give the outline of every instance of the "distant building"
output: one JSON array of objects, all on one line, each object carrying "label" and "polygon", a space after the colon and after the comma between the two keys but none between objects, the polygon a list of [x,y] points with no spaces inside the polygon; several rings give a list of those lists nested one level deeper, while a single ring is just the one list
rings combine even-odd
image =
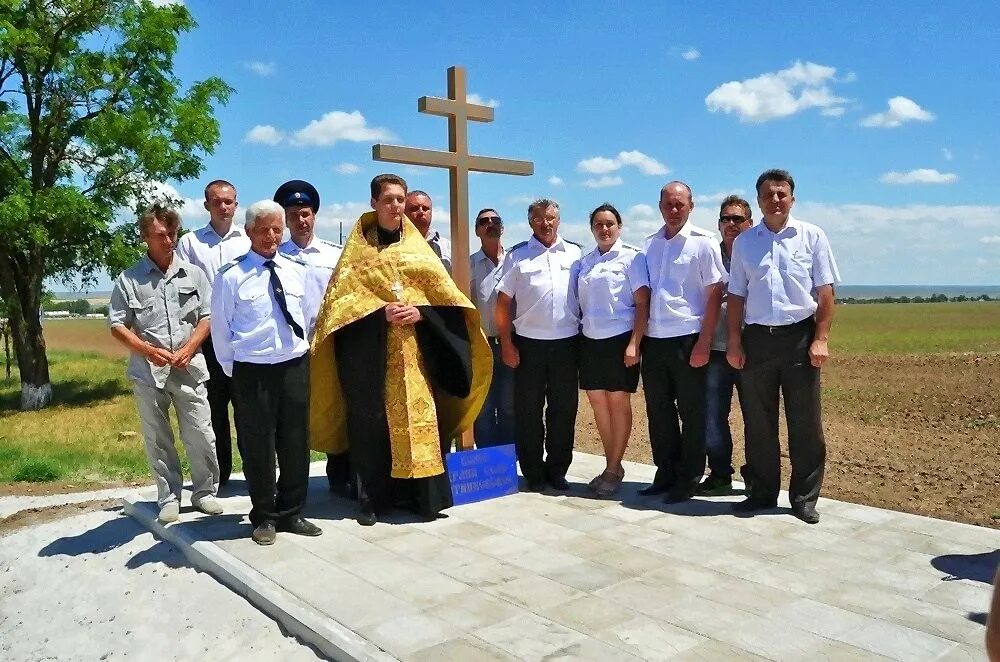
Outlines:
[{"label": "distant building", "polygon": [[68,311],[43,311],[43,317],[49,319],[53,319],[70,318],[72,314]]}]

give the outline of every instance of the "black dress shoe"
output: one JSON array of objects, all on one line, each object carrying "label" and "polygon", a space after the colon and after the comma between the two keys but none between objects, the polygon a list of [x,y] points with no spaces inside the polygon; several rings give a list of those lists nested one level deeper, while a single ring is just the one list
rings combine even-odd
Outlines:
[{"label": "black dress shoe", "polygon": [[360,510],[356,520],[360,526],[374,526],[377,522],[377,517],[373,506],[369,500],[363,500],[360,505]]},{"label": "black dress shoe", "polygon": [[639,489],[637,493],[641,496],[653,496],[667,493],[670,489],[665,485],[663,485],[654,483],[644,488]]},{"label": "black dress shoe", "polygon": [[668,491],[663,500],[664,503],[669,504],[680,503],[691,499],[694,495],[697,487],[693,485],[686,485],[684,486],[678,486]]},{"label": "black dress shoe", "polygon": [[276,537],[276,529],[275,522],[271,520],[265,520],[255,527],[252,533],[252,540],[259,545],[266,546],[274,544]]},{"label": "black dress shoe", "polygon": [[560,491],[566,491],[570,489],[570,486],[567,480],[563,477],[551,477],[547,479],[547,484],[554,489]]},{"label": "black dress shoe", "polygon": [[792,509],[793,514],[795,517],[808,524],[817,524],[820,520],[820,516],[813,504],[793,504]]},{"label": "black dress shoe", "polygon": [[298,535],[313,537],[321,535],[323,533],[322,529],[301,517],[296,516],[279,523],[277,529],[282,532],[286,532]]},{"label": "black dress shoe", "polygon": [[533,480],[528,482],[527,487],[527,491],[530,492],[541,493],[545,491],[547,484],[545,480]]},{"label": "black dress shoe", "polygon": [[732,511],[736,513],[747,513],[774,508],[777,506],[777,499],[762,499],[754,497],[747,497],[744,501],[733,503],[731,507]]}]

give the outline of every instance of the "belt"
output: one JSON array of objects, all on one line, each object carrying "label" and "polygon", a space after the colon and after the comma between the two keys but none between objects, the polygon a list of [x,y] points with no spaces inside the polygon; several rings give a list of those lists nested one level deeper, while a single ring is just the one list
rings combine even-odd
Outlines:
[{"label": "belt", "polygon": [[792,331],[815,323],[814,316],[810,316],[800,321],[789,324],[772,326],[757,324],[747,324],[746,327],[766,331],[772,335],[779,333]]}]

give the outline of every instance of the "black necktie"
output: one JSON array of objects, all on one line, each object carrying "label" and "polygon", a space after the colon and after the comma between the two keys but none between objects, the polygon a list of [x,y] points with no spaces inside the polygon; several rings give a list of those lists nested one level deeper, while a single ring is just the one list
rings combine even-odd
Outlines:
[{"label": "black necktie", "polygon": [[442,252],[439,244],[435,241],[428,241],[429,244],[432,250],[439,259],[443,258],[442,257]]},{"label": "black necktie", "polygon": [[286,321],[293,331],[300,339],[304,339],[303,329],[293,318],[288,310],[284,291],[280,281],[275,271],[275,263],[271,260],[266,260],[263,265],[268,269],[270,276],[270,284],[276,300],[281,311]]}]

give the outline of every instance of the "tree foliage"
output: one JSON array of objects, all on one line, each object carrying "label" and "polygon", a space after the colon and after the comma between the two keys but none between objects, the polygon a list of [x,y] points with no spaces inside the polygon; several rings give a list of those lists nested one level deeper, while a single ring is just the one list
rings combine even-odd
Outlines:
[{"label": "tree foliage", "polygon": [[191,179],[200,175],[203,154],[212,152],[221,137],[213,106],[227,102],[231,89],[219,78],[211,77],[183,89],[172,69],[180,35],[194,27],[193,19],[182,4],[155,5],[148,0],[0,0],[0,294],[9,307],[22,378],[37,387],[48,382],[47,363],[42,371],[33,361],[44,360],[44,345],[36,319],[44,277],[92,279],[101,269],[116,273],[135,258],[137,241],[134,223],[115,222],[124,212],[145,205],[158,181]]}]

